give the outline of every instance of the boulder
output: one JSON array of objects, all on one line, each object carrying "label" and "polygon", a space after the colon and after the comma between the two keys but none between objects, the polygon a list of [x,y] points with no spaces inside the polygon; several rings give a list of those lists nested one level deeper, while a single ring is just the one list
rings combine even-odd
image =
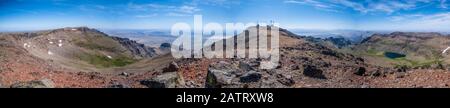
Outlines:
[{"label": "boulder", "polygon": [[202,84],[198,83],[195,83],[195,82],[191,80],[186,82],[185,83],[183,86],[185,88],[202,88],[203,87]]},{"label": "boulder", "polygon": [[119,75],[128,77],[130,74],[126,72],[123,72],[119,74]]},{"label": "boulder", "polygon": [[53,81],[49,79],[42,79],[44,80],[32,81],[26,82],[22,82],[11,85],[11,88],[54,88],[55,86]]},{"label": "boulder", "polygon": [[359,67],[355,73],[353,74],[357,75],[362,76],[366,73],[366,69],[363,67]]},{"label": "boulder", "polygon": [[281,63],[277,62],[269,61],[262,61],[261,60],[260,69],[277,69],[281,68]]},{"label": "boulder", "polygon": [[208,72],[206,80],[206,85],[205,83],[206,88],[221,88],[222,86],[232,84],[232,80],[236,77],[236,75],[231,73],[228,71],[219,70],[209,69]]},{"label": "boulder", "polygon": [[321,54],[332,56],[339,58],[340,58],[339,52],[338,54],[337,52],[330,50],[325,50],[321,51]]},{"label": "boulder", "polygon": [[245,83],[257,82],[261,79],[262,75],[260,73],[253,71],[246,73],[242,76],[240,78],[240,82]]},{"label": "boulder", "polygon": [[245,62],[240,61],[239,64],[239,68],[244,71],[248,71],[253,70],[253,69],[250,64],[249,64]]},{"label": "boulder", "polygon": [[398,66],[396,68],[398,73],[399,72],[406,72],[409,68],[410,67],[404,66]]},{"label": "boulder", "polygon": [[113,84],[115,85],[111,85],[106,88],[131,88],[129,86],[122,84]]},{"label": "boulder", "polygon": [[140,81],[140,85],[141,84],[149,88],[175,88],[177,86],[178,80],[178,73],[176,72],[171,72],[169,73],[164,73],[153,78],[145,80]]},{"label": "boulder", "polygon": [[173,62],[171,62],[167,67],[163,69],[163,72],[177,72],[179,69],[179,65],[178,67],[177,63]]},{"label": "boulder", "polygon": [[380,70],[377,70],[373,72],[372,75],[373,76],[377,77],[381,76],[382,72],[381,74]]},{"label": "boulder", "polygon": [[291,86],[295,84],[295,81],[291,78],[293,77],[286,77],[288,76],[281,74],[279,74],[275,77],[277,77],[277,81],[286,86]]},{"label": "boulder", "polygon": [[308,65],[306,65],[303,72],[303,75],[314,78],[323,79],[327,79],[323,73],[323,71],[319,69],[314,66]]},{"label": "boulder", "polygon": [[399,73],[395,73],[396,78],[405,78],[403,77],[407,76],[407,74],[403,72]]},{"label": "boulder", "polygon": [[296,64],[294,64],[290,66],[290,69],[293,70],[299,70],[300,68],[301,67]]},{"label": "boulder", "polygon": [[221,62],[215,64],[211,64],[209,68],[208,67],[208,71],[205,83],[206,83],[205,86],[207,88],[221,88],[222,86],[232,84],[233,79],[237,77],[236,76],[235,74],[237,70],[237,67],[236,67],[231,64],[230,63],[221,61]]}]

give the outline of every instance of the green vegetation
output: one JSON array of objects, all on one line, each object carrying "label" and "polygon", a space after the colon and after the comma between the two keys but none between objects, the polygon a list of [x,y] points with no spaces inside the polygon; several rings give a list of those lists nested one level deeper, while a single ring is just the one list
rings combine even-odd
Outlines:
[{"label": "green vegetation", "polygon": [[416,68],[429,68],[433,66],[434,65],[439,67],[436,68],[442,68],[442,61],[437,60],[421,61],[414,61],[405,59],[406,62],[407,60],[406,64],[404,61],[403,64],[399,64],[401,63],[395,65],[395,67],[401,67]]},{"label": "green vegetation", "polygon": [[380,57],[384,57],[384,51],[378,51],[374,49],[369,48],[366,52],[365,54],[371,56]]},{"label": "green vegetation", "polygon": [[114,40],[108,37],[96,35],[89,35],[87,36],[86,36],[81,39],[75,39],[73,40],[75,44],[76,45],[85,48],[93,50],[100,50],[104,51],[115,52],[119,51],[118,47]]},{"label": "green vegetation", "polygon": [[[78,46],[89,50],[82,53],[77,54],[76,58],[81,59],[79,60],[84,61],[98,68],[120,67],[122,67],[136,62],[137,60],[121,52],[121,47],[116,41],[111,38],[104,36],[96,34],[85,34],[87,35],[82,38],[75,38],[72,40],[74,44]],[[112,58],[109,58],[101,52],[109,53],[113,53]]]},{"label": "green vegetation", "polygon": [[403,46],[406,44],[404,43],[393,40],[387,40],[389,39],[380,41],[381,46],[382,45],[397,46]]},{"label": "green vegetation", "polygon": [[109,47],[97,44],[94,42],[75,42],[76,45],[81,47],[86,48],[93,50],[100,50],[113,52],[117,50],[113,47]]},{"label": "green vegetation", "polygon": [[89,63],[99,68],[117,67],[120,67],[128,65],[136,62],[138,60],[133,59],[129,57],[124,56],[120,56],[112,58],[111,59],[103,55],[97,55],[88,54],[84,54],[78,58]]},{"label": "green vegetation", "polygon": [[365,55],[379,58],[384,60],[385,61],[393,63],[396,66],[394,67],[399,67],[418,68],[427,68],[432,66],[433,65],[442,65],[441,61],[438,58],[440,57],[435,57],[424,60],[418,60],[416,59],[412,60],[407,58],[408,55],[412,55],[413,54],[408,54],[400,56],[394,55],[397,57],[390,57],[386,56],[392,54],[393,52],[380,51],[373,49],[369,48],[364,54]]}]

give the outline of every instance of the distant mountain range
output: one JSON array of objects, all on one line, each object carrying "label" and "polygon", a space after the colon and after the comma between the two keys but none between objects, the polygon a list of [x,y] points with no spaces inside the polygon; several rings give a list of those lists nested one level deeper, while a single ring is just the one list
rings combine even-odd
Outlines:
[{"label": "distant mountain range", "polygon": [[376,33],[382,34],[391,33],[388,31],[369,31],[351,30],[311,30],[293,29],[295,30],[290,30],[294,33],[298,34],[298,35],[315,37],[316,38],[321,38],[323,39],[331,37],[338,38],[344,38],[353,42],[357,43],[370,36]]},{"label": "distant mountain range", "polygon": [[132,40],[136,40],[137,42],[142,43],[148,46],[158,47],[163,43],[170,43],[177,38],[175,37],[170,35],[170,31],[168,30],[155,30],[157,29],[152,30],[148,30],[128,29],[101,29],[101,31],[102,31],[109,35],[132,39]]},{"label": "distant mountain range", "polygon": [[[170,42],[174,40],[175,38],[170,35],[170,30],[163,30],[151,29],[147,30],[143,29],[139,30],[139,29],[99,29],[109,35],[123,37],[132,39],[150,46],[155,46],[165,42]],[[316,38],[320,38],[323,39],[332,37],[335,38],[343,38],[346,40],[348,40],[353,43],[358,43],[364,39],[376,33],[381,34],[391,33],[387,31],[369,31],[347,30],[309,30],[295,29],[293,30],[289,30],[296,34],[302,36],[308,36]]]}]

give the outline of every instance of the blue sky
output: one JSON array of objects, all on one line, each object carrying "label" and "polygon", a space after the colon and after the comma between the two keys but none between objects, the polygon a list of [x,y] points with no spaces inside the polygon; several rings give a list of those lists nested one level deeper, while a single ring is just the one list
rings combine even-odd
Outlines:
[{"label": "blue sky", "polygon": [[340,29],[367,30],[387,30],[410,31],[450,31],[450,0],[0,0],[0,30],[35,30],[77,26],[86,26],[95,28],[110,29],[167,29],[177,22],[193,23],[193,15],[203,15],[204,24],[210,22],[215,22],[223,24],[240,22],[245,23],[260,21],[261,22],[272,20],[280,23],[281,27],[292,29],[323,29],[327,30]]}]

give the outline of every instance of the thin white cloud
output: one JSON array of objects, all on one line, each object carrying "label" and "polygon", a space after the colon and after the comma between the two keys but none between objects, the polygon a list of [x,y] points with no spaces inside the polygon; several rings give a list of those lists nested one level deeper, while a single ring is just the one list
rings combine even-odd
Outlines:
[{"label": "thin white cloud", "polygon": [[161,9],[173,9],[177,7],[175,6],[166,5],[156,4],[146,4],[142,5],[143,8],[147,8],[144,6],[147,6],[154,9],[154,8]]},{"label": "thin white cloud", "polygon": [[448,13],[441,13],[429,15],[419,15],[421,14],[413,15],[407,15],[397,18],[400,18],[401,19],[394,22],[397,22],[393,24],[394,28],[394,29],[405,30],[403,29],[416,30],[450,30],[450,20],[450,12],[446,12]]},{"label": "thin white cloud", "polygon": [[285,1],[284,2],[284,3],[293,4],[298,4],[311,6],[317,9],[321,10],[335,12],[339,12],[333,8],[337,8],[337,6],[332,4],[328,4],[324,2],[322,2],[315,0],[287,0]]},{"label": "thin white cloud", "polygon": [[[448,5],[447,0],[441,0],[440,3],[440,8],[447,9],[448,7]],[[449,2],[450,2],[450,1],[449,0]]]},{"label": "thin white cloud", "polygon": [[106,12],[108,11],[108,7],[101,5],[80,5],[78,6],[79,10],[90,12]]},{"label": "thin white cloud", "polygon": [[176,9],[176,6],[163,5],[159,4],[138,4],[130,3],[129,2],[128,7],[130,10],[141,11],[154,11],[169,10]]},{"label": "thin white cloud", "polygon": [[[364,14],[371,13],[384,13],[391,14],[398,11],[405,10],[410,10],[419,8],[419,4],[434,2],[431,0],[366,0],[362,1],[352,0],[284,0],[283,3],[298,4],[312,6],[317,9],[328,11],[332,10],[333,11],[339,11],[344,8],[348,8],[359,12]],[[447,5],[441,3],[441,7]]]},{"label": "thin white cloud", "polygon": [[356,11],[358,11],[365,14],[371,12],[381,12],[390,14],[397,11],[404,10],[409,10],[417,8],[417,5],[420,3],[426,3],[430,1],[426,0],[409,0],[405,1],[395,0],[389,0],[371,1],[357,2],[350,0],[334,0],[334,3],[340,4],[350,8]]},{"label": "thin white cloud", "polygon": [[178,13],[170,12],[165,15],[170,16],[174,16],[178,17],[187,16],[192,16],[189,14],[184,14]]},{"label": "thin white cloud", "polygon": [[179,7],[178,7],[175,9],[174,9],[167,11],[167,14],[165,15],[170,16],[175,16],[179,17],[184,16],[190,16],[194,14],[196,12],[200,11],[200,9],[197,9],[199,8],[192,6],[184,5]]},{"label": "thin white cloud", "polygon": [[185,3],[187,4],[195,6],[200,5],[218,6],[220,7],[231,8],[233,6],[241,4],[241,1],[239,0],[192,0],[191,2]]},{"label": "thin white cloud", "polygon": [[409,14],[407,15],[403,15],[388,17],[389,20],[394,22],[398,22],[407,20],[420,18],[426,16],[422,14]]},{"label": "thin white cloud", "polygon": [[179,7],[178,12],[184,13],[188,13],[191,14],[195,12],[199,11],[201,10],[196,7],[184,5],[184,6]]},{"label": "thin white cloud", "polygon": [[349,7],[357,11],[364,12],[362,13],[367,13],[367,9],[362,4],[346,0],[335,0],[331,2],[342,5],[346,7]]},{"label": "thin white cloud", "polygon": [[154,14],[141,15],[137,15],[134,17],[139,18],[147,18],[154,17],[158,15],[157,13],[152,13]]},{"label": "thin white cloud", "polygon": [[129,9],[135,11],[149,12],[158,13],[164,13],[169,16],[188,16],[197,12],[202,10],[200,9],[195,6],[188,5],[184,5],[176,6],[172,5],[154,4],[137,4],[129,3],[128,6]]}]

